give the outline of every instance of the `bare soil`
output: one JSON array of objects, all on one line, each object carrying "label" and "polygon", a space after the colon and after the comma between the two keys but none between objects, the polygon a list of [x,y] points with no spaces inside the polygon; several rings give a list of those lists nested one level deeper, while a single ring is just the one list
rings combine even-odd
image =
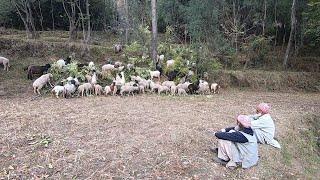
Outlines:
[{"label": "bare soil", "polygon": [[[229,90],[217,95],[177,97],[150,95],[140,95],[133,97],[94,97],[63,99],[57,99],[47,96],[36,98],[32,98],[30,91],[20,96],[7,98],[0,96],[0,179],[35,179],[39,178],[60,179],[160,179],[220,179],[224,178],[237,179],[280,179],[313,178],[319,175],[318,169],[319,161],[310,161],[309,158],[302,157],[303,153],[295,154],[294,152],[304,151],[303,147],[297,146],[294,139],[287,138],[293,133],[293,137],[304,138],[299,135],[299,130],[308,128],[303,122],[307,114],[320,114],[320,94],[310,93],[278,93]],[[218,130],[234,124],[236,115],[252,113],[259,102],[268,102],[272,104],[272,113],[277,129],[277,136],[283,147],[279,150],[266,145],[260,145],[259,149],[260,159],[258,165],[247,170],[239,169],[232,171],[212,162],[213,155],[208,148],[215,145],[216,140],[208,129]],[[308,155],[317,158],[315,154]]]}]

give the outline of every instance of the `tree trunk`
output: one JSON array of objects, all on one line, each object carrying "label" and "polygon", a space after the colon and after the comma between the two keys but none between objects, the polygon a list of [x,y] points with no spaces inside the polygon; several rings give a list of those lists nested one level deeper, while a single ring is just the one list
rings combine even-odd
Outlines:
[{"label": "tree trunk", "polygon": [[129,27],[129,17],[128,4],[128,0],[125,0],[125,43],[127,46],[128,42]]},{"label": "tree trunk", "polygon": [[290,35],[286,51],[285,56],[283,63],[283,67],[286,68],[287,68],[288,60],[290,52],[290,50],[292,45],[292,41],[294,34],[293,34],[295,30],[296,20],[296,0],[293,0],[292,4],[291,21],[291,28]]},{"label": "tree trunk", "polygon": [[51,10],[52,24],[52,30],[55,31],[55,23],[54,14],[54,10],[52,0],[51,1]]},{"label": "tree trunk", "polygon": [[157,58],[157,0],[151,0],[152,16],[152,44],[151,42],[152,46],[152,57],[154,64],[156,64]]},{"label": "tree trunk", "polygon": [[43,22],[43,18],[44,20],[41,6],[41,2],[42,1],[38,0],[38,6],[40,14],[40,22],[41,30],[44,31]]},{"label": "tree trunk", "polygon": [[67,16],[68,16],[69,24],[69,40],[70,42],[74,42],[75,41],[77,37],[76,20],[76,3],[72,0],[69,1],[71,10],[70,14],[65,5],[65,0],[63,0],[62,3],[63,3],[63,7]]},{"label": "tree trunk", "polygon": [[268,0],[264,0],[264,15],[263,26],[262,24],[263,28],[263,37],[265,34],[266,25],[266,21],[267,7],[267,2],[266,1]]}]

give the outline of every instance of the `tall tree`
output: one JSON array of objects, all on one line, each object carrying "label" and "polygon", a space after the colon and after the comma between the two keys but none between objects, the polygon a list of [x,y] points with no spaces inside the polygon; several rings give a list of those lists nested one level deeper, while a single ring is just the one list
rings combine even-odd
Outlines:
[{"label": "tall tree", "polygon": [[67,8],[66,3],[65,1],[67,0],[62,0],[63,5],[64,9],[69,21],[69,41],[71,41],[72,42],[76,40],[77,36],[77,19],[76,12],[77,14],[76,8],[76,4],[78,0],[68,0],[67,4],[68,2],[70,9],[69,11]]},{"label": "tall tree", "polygon": [[157,58],[157,30],[158,32],[157,25],[157,0],[151,0],[152,19],[152,44],[151,42],[152,46],[152,57],[154,64],[156,64]]},{"label": "tall tree", "polygon": [[292,46],[292,42],[294,34],[296,23],[296,0],[294,0],[292,1],[291,16],[291,29],[288,43],[284,59],[283,63],[283,67],[286,68],[287,68],[288,60],[290,52],[291,46]]},{"label": "tall tree", "polygon": [[12,0],[12,3],[16,9],[21,19],[22,20],[26,30],[27,38],[30,39],[30,38],[32,39],[37,37],[37,34],[34,22],[33,13],[31,4],[30,0]]}]

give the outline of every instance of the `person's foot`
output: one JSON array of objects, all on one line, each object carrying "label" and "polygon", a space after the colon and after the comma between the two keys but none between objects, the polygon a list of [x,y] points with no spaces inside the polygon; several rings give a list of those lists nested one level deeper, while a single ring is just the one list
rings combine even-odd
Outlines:
[{"label": "person's foot", "polygon": [[210,151],[213,153],[218,153],[218,148],[214,147],[209,147]]},{"label": "person's foot", "polygon": [[214,157],[212,160],[216,163],[217,163],[224,166],[229,162],[227,161],[226,161],[217,157]]}]

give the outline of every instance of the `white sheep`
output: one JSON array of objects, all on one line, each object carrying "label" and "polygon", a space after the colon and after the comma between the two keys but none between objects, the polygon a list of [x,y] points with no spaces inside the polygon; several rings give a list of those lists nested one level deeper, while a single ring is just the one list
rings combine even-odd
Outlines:
[{"label": "white sheep", "polygon": [[211,93],[212,91],[215,95],[217,93],[218,95],[220,87],[217,83],[212,83],[210,89],[211,87]]},{"label": "white sheep", "polygon": [[170,87],[172,88],[170,89],[171,91],[171,95],[175,95],[177,91],[177,86],[174,85]]},{"label": "white sheep", "polygon": [[81,85],[78,87],[78,97],[81,93],[81,96],[84,96],[84,92],[87,96],[91,94],[92,86],[90,83],[85,83]]},{"label": "white sheep", "polygon": [[59,59],[56,63],[59,68],[62,68],[66,66],[66,64],[65,60],[61,59]]},{"label": "white sheep", "polygon": [[102,66],[102,72],[104,72],[111,71],[115,69],[115,66],[111,64],[106,64]]},{"label": "white sheep", "polygon": [[198,90],[197,89],[198,93],[203,94],[210,92],[210,89],[208,84],[204,83],[200,83],[199,85],[199,89]]},{"label": "white sheep", "polygon": [[94,66],[94,62],[90,61],[92,62],[89,62],[88,67],[91,69],[93,69],[95,65]]},{"label": "white sheep", "polygon": [[102,86],[98,84],[94,84],[93,87],[94,85],[94,91],[96,96],[101,95],[103,91],[103,90]]},{"label": "white sheep", "polygon": [[33,86],[34,92],[35,94],[39,93],[37,94],[41,95],[40,91],[44,85],[45,86],[48,82],[52,88],[52,84],[50,82],[51,78],[53,78],[53,75],[49,73],[44,75],[43,75],[34,81]]},{"label": "white sheep", "polygon": [[143,85],[139,85],[139,92],[143,94],[145,93],[145,86]]},{"label": "white sheep", "polygon": [[160,81],[160,72],[158,71],[150,71],[149,69],[151,79],[154,78],[158,78]]},{"label": "white sheep", "polygon": [[170,67],[174,65],[175,61],[171,59],[172,60],[168,60],[166,63],[168,68],[169,67]]},{"label": "white sheep", "polygon": [[59,94],[63,94],[64,90],[64,86],[55,86],[51,91],[54,95],[55,93],[56,98],[59,98]]},{"label": "white sheep", "polygon": [[161,63],[164,61],[165,56],[163,54],[161,55],[157,55],[157,60],[160,64]]},{"label": "white sheep", "polygon": [[178,88],[178,94],[179,96],[184,95],[184,96],[187,95],[186,90],[182,89],[183,88]]},{"label": "white sheep", "polygon": [[166,86],[162,86],[160,85],[158,89],[158,93],[159,95],[163,92],[165,92],[166,95],[170,90],[170,88]]},{"label": "white sheep", "polygon": [[119,44],[115,44],[114,47],[115,54],[116,53],[118,53],[122,51],[123,47],[123,46]]},{"label": "white sheep", "polygon": [[72,82],[68,82],[68,83],[64,85],[64,89],[63,94],[65,98],[72,95],[77,89],[77,87],[75,85],[75,81],[73,80],[70,81]]},{"label": "white sheep", "polygon": [[164,81],[162,84],[162,86],[168,86],[166,87],[171,88],[171,86],[175,86],[175,82],[173,81]]},{"label": "white sheep", "polygon": [[155,83],[152,81],[150,81],[150,84],[151,92],[155,92],[155,90],[158,90],[161,85],[157,83]]},{"label": "white sheep", "polygon": [[0,64],[3,64],[4,68],[5,71],[9,71],[10,64],[9,63],[9,59],[6,59],[8,58],[2,57],[0,55]]},{"label": "white sheep", "polygon": [[104,92],[106,96],[112,92],[110,86],[105,86],[104,91]]},{"label": "white sheep", "polygon": [[181,84],[180,84],[177,85],[178,90],[179,89],[184,89],[186,92],[188,90],[188,86],[193,83],[188,82],[185,82]]},{"label": "white sheep", "polygon": [[91,77],[88,73],[87,75],[86,73],[85,78],[87,81],[87,82],[91,82],[92,80],[92,75]]},{"label": "white sheep", "polygon": [[131,93],[134,97],[133,91],[135,90],[133,86],[125,85],[123,86],[121,86],[120,93],[120,94],[122,97],[124,93],[128,93],[129,96],[130,94]]}]

